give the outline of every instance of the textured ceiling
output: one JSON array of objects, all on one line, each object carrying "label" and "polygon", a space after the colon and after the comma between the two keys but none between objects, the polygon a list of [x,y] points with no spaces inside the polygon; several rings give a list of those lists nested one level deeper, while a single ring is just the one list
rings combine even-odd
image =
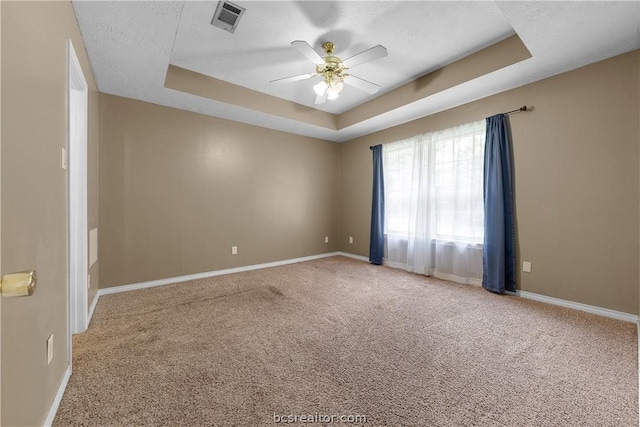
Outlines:
[{"label": "textured ceiling", "polygon": [[[632,50],[640,48],[640,2],[464,2],[346,1],[332,2],[250,1],[234,0],[247,9],[234,35],[209,24],[218,2],[98,2],[75,1],[74,5],[99,91],[284,131],[336,141],[343,141],[446,109]],[[531,54],[531,58],[465,81],[342,128],[331,129],[288,117],[254,109],[245,102],[222,101],[164,87],[169,64],[261,93],[277,97],[305,108],[311,107],[339,116],[367,106],[374,98],[389,95],[418,78],[514,35],[518,36]],[[379,94],[369,95],[347,85],[338,99],[319,106],[314,106],[313,81],[300,81],[277,86],[269,84],[270,80],[313,71],[313,64],[288,44],[294,40],[306,40],[320,53],[323,41],[331,40],[337,45],[336,55],[344,59],[377,44],[385,46],[390,53],[387,57],[354,68],[348,72],[381,85]]]},{"label": "textured ceiling", "polygon": [[[246,2],[247,8],[235,33],[231,34],[210,25],[211,17],[217,3],[190,2],[185,4],[170,60],[172,64],[314,108],[315,93],[312,88],[317,79],[295,82],[284,85],[271,85],[270,80],[312,72],[316,69],[312,62],[289,45],[292,40],[304,39],[320,53],[323,42],[332,40],[336,45],[335,55],[345,59],[375,45],[382,44],[390,51],[387,57],[353,68],[348,72],[382,86],[380,93],[386,92],[466,55],[513,34],[512,28],[495,4],[490,2],[464,3],[431,3],[428,7],[412,2],[381,2],[377,3],[347,2]],[[331,113],[341,113],[367,100],[371,96],[353,87],[347,87],[338,99],[315,107]],[[480,19],[485,25],[468,25]],[[371,31],[374,27],[388,30]]]}]

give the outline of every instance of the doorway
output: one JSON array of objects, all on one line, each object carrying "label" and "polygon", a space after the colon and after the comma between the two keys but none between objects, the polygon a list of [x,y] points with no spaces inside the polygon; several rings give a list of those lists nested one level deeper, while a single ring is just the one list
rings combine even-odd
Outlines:
[{"label": "doorway", "polygon": [[71,334],[79,333],[87,330],[88,310],[88,298],[87,294],[88,274],[88,237],[87,214],[87,156],[88,86],[77,57],[71,40],[68,40],[68,174],[68,244],[69,307],[68,344],[68,362],[71,363]]}]

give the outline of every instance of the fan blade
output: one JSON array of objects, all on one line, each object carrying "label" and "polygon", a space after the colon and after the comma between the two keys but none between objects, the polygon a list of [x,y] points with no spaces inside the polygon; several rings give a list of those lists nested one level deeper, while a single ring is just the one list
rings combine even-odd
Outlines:
[{"label": "fan blade", "polygon": [[380,45],[378,45],[357,54],[343,61],[343,63],[347,68],[351,68],[359,65],[379,59],[384,57],[388,55],[387,49]]},{"label": "fan blade", "polygon": [[320,95],[316,96],[315,103],[316,105],[323,104],[326,102],[328,94],[328,92],[329,91],[325,90],[323,95]]},{"label": "fan blade", "polygon": [[324,64],[324,59],[305,41],[298,40],[291,42],[291,45],[313,62],[315,64]]},{"label": "fan blade", "polygon": [[314,73],[309,73],[305,74],[299,75],[278,79],[270,81],[270,83],[275,84],[279,84],[297,81],[311,78],[316,76],[316,74]]},{"label": "fan blade", "polygon": [[376,94],[380,88],[380,86],[368,81],[350,74],[344,81],[344,83],[354,87],[370,94]]}]

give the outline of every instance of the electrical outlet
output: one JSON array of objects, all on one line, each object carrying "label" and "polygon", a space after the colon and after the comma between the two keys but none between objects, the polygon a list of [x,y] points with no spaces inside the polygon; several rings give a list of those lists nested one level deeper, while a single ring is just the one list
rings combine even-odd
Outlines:
[{"label": "electrical outlet", "polygon": [[54,334],[50,335],[46,342],[47,360],[47,361],[48,366],[51,362],[53,358],[53,335]]},{"label": "electrical outlet", "polygon": [[63,148],[61,148],[61,168],[64,170],[68,169],[67,168],[67,157],[66,150],[63,146]]},{"label": "electrical outlet", "polygon": [[349,243],[352,244],[354,243],[353,237],[349,237]]},{"label": "electrical outlet", "polygon": [[232,246],[231,250],[231,254],[233,255],[237,255],[238,251],[238,247],[236,246]]},{"label": "electrical outlet", "polygon": [[325,243],[329,243],[329,237],[325,237]]},{"label": "electrical outlet", "polygon": [[530,273],[531,272],[532,264],[531,262],[524,261],[523,264],[522,271]]}]

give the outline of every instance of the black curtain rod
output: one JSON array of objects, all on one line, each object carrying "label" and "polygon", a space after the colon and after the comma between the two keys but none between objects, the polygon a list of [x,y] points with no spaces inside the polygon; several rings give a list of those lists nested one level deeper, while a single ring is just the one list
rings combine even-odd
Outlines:
[{"label": "black curtain rod", "polygon": [[[503,113],[502,114],[506,115],[529,111],[528,107],[526,105],[514,110]],[[370,150],[371,150],[375,147],[373,146],[369,146]]]},{"label": "black curtain rod", "polygon": [[506,115],[515,113],[524,112],[528,111],[528,107],[526,105],[524,106],[523,106],[518,109],[510,111],[504,113],[502,113]]}]

